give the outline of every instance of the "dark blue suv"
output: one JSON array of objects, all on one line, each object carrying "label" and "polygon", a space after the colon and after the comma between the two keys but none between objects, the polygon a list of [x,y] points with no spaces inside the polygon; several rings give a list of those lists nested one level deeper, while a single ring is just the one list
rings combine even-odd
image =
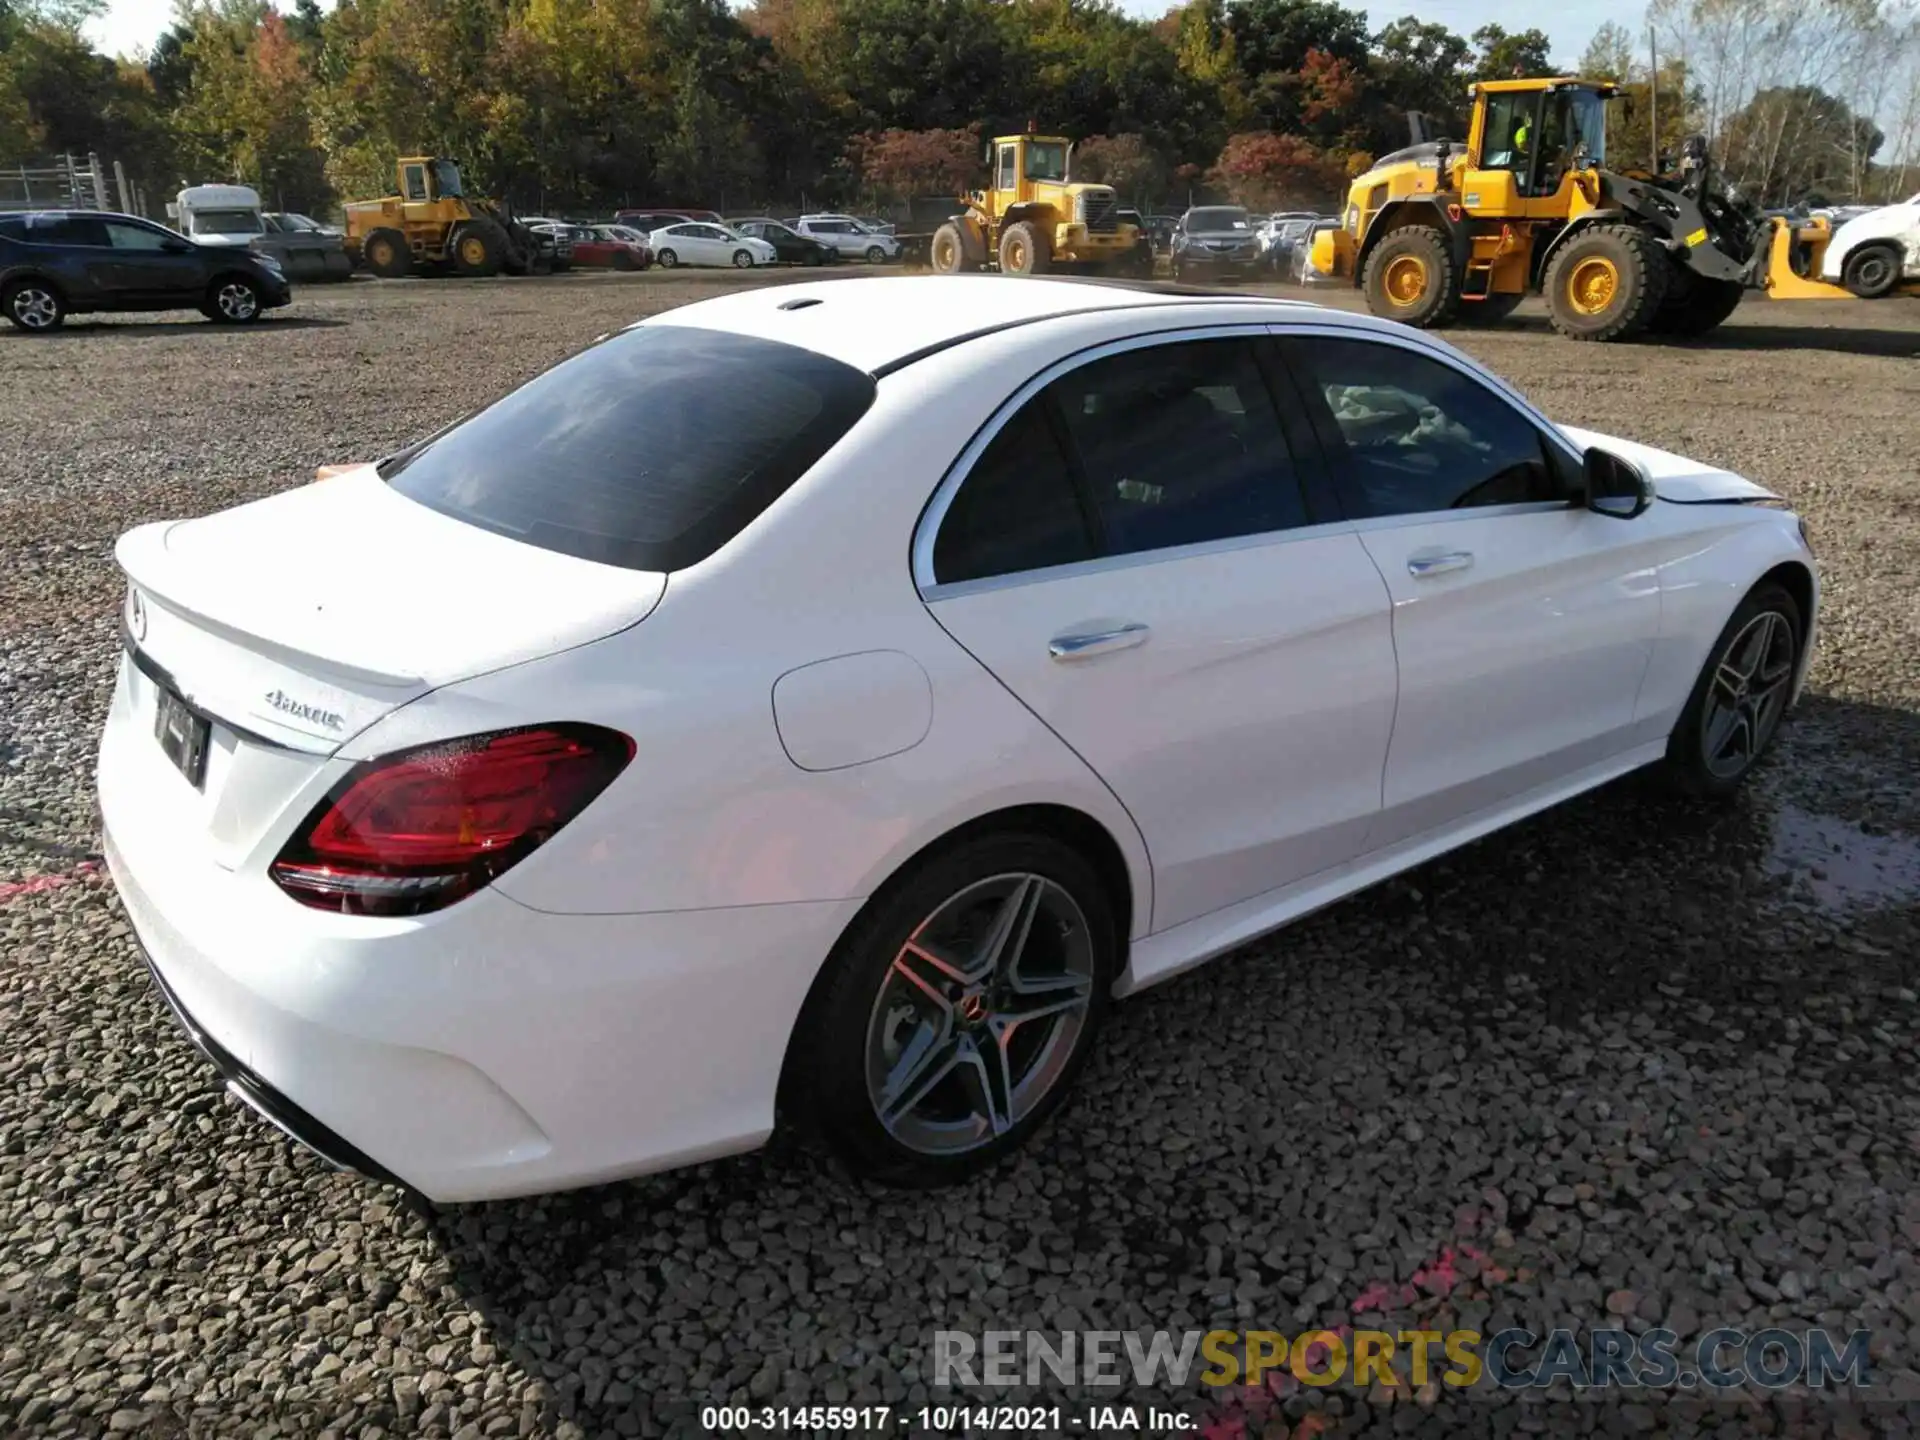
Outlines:
[{"label": "dark blue suv", "polygon": [[69,313],[197,309],[218,323],[248,323],[264,310],[289,304],[292,291],[283,271],[273,258],[233,246],[201,246],[168,229],[136,217],[95,211],[53,211],[0,215],[0,309],[15,327],[33,334],[52,331]]}]

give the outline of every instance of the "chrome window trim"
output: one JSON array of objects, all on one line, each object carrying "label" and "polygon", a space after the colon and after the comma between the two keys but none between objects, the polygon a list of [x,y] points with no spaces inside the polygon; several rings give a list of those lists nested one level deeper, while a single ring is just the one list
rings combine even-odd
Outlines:
[{"label": "chrome window trim", "polygon": [[[1295,336],[1356,340],[1395,347],[1435,361],[1476,382],[1519,412],[1578,474],[1584,469],[1584,452],[1575,447],[1559,428],[1503,379],[1456,352],[1404,335],[1367,327],[1306,323],[1294,325],[1269,325],[1269,331],[1276,339]],[[1390,517],[1371,517],[1359,523],[1364,525],[1374,520],[1401,520],[1420,516],[1449,515],[1453,511],[1430,511]],[[1570,502],[1530,502],[1527,508],[1567,509]],[[1477,507],[1481,514],[1515,507]]]},{"label": "chrome window trim", "polygon": [[936,581],[933,560],[935,540],[956,493],[984,452],[1014,415],[1039,391],[1062,376],[1101,359],[1139,349],[1211,339],[1258,340],[1270,336],[1274,327],[1264,321],[1193,326],[1138,334],[1100,342],[1055,361],[1031,377],[994,411],[945,472],[918,520],[910,551],[912,578],[923,599],[950,598],[1037,577],[1058,578],[1151,562],[1170,556],[1186,557],[1224,547],[1237,548],[1313,531],[1351,529],[1346,522],[1300,527],[1156,550],[1137,551],[1069,564],[945,584]]}]

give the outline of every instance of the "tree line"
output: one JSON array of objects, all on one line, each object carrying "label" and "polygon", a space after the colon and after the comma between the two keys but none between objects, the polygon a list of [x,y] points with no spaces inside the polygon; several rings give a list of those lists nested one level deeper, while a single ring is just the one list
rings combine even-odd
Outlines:
[{"label": "tree line", "polygon": [[[279,207],[324,213],[339,201],[390,193],[398,154],[440,154],[461,163],[470,188],[542,212],[598,212],[620,204],[692,204],[735,210],[765,201],[884,205],[981,183],[985,138],[1035,125],[1079,139],[1075,172],[1156,207],[1204,195],[1266,208],[1336,205],[1349,177],[1409,140],[1408,112],[1425,115],[1433,133],[1462,138],[1469,81],[1554,73],[1547,35],[1486,25],[1469,36],[1409,15],[1380,27],[1335,0],[1188,0],[1155,19],[1134,19],[1102,0],[762,0],[737,11],[721,0],[342,0],[326,14],[307,0],[283,14],[261,0],[185,0],[177,21],[144,56],[105,57],[83,35],[103,0],[0,0],[0,166],[86,150],[121,161],[152,195],[214,179],[248,182]],[[1920,143],[1920,0],[1654,0],[1650,22],[1661,40],[1658,141],[1669,154],[1695,129],[1709,134],[1726,173],[1763,204],[1889,198],[1912,187]],[[1654,144],[1646,35],[1609,24],[1594,37],[1579,70],[1628,83],[1636,103],[1612,135],[1615,160],[1645,164]]]}]

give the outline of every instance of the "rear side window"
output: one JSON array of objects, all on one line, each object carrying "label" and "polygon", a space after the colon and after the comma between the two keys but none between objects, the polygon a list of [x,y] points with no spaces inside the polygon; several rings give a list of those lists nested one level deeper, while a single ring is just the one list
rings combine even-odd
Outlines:
[{"label": "rear side window", "polygon": [[625,568],[664,571],[692,566],[730,540],[816,463],[864,414],[876,394],[873,378],[840,362],[782,343],[693,328],[653,325],[621,332],[549,370],[492,405],[381,465],[381,472],[395,490],[439,512],[548,550]]},{"label": "rear side window", "polygon": [[954,497],[936,537],[933,560],[936,583],[944,584],[1024,572],[1093,558],[1096,550],[1071,471],[1047,416],[1045,397],[1035,397],[995,435]]}]

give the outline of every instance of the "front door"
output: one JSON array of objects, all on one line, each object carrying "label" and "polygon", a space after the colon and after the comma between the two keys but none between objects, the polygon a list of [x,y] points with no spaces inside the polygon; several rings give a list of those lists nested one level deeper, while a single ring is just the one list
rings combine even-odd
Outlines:
[{"label": "front door", "polygon": [[154,226],[131,220],[107,220],[104,225],[112,256],[108,267],[123,303],[132,309],[143,305],[172,306],[196,303],[203,297],[207,285],[208,257],[201,248]]},{"label": "front door", "polygon": [[1361,852],[1377,812],[1396,689],[1388,594],[1353,528],[1310,511],[1293,457],[1305,437],[1282,420],[1259,358],[1262,341],[1240,335],[1135,344],[1069,369],[1030,398],[987,442],[937,521],[927,600],[936,619],[1105,780],[1139,825],[1154,866],[1153,930],[1159,931],[1333,867]]},{"label": "front door", "polygon": [[1636,701],[1660,622],[1661,602],[1651,528],[1596,514],[1575,502],[1580,477],[1575,458],[1508,397],[1440,358],[1385,341],[1316,337],[1288,339],[1281,345],[1326,438],[1336,486],[1392,596],[1400,691],[1375,847],[1441,827],[1616,756],[1632,746]]}]

